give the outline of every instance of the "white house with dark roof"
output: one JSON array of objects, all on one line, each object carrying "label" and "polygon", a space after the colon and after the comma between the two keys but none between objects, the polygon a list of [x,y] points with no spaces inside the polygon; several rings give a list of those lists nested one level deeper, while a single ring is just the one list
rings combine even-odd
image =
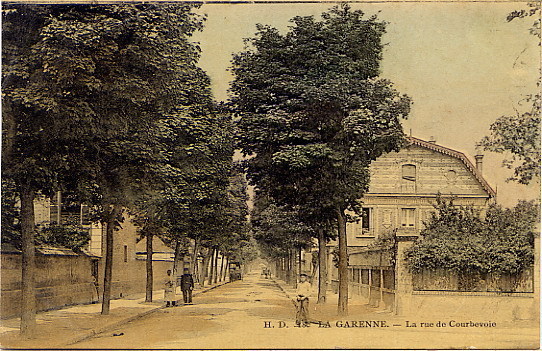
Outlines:
[{"label": "white house with dark roof", "polygon": [[[483,210],[495,199],[496,193],[482,175],[482,155],[476,155],[474,163],[463,153],[437,144],[433,141],[426,141],[413,137],[407,137],[407,145],[397,152],[391,152],[383,155],[370,164],[370,183],[369,190],[362,199],[362,214],[357,222],[347,224],[347,235],[349,278],[352,293],[367,296],[370,302],[374,302],[378,305],[394,306],[396,289],[411,289],[410,275],[402,264],[394,265],[392,252],[368,247],[380,236],[393,233],[400,242],[396,259],[402,260],[404,250],[418,237],[425,223],[435,209],[436,199],[439,194],[445,198],[453,198],[456,205],[472,205]],[[328,281],[336,291],[339,274],[330,253],[328,260]],[[305,271],[314,271],[305,258]],[[329,242],[329,254],[337,242]]]},{"label": "white house with dark roof", "polygon": [[347,227],[348,245],[353,247],[366,246],[379,236],[395,229],[398,236],[417,236],[423,227],[423,222],[429,218],[438,194],[444,197],[454,197],[454,203],[460,205],[472,205],[483,209],[497,194],[482,175],[482,155],[476,155],[476,165],[463,153],[431,142],[408,136],[408,144],[398,152],[390,152],[380,157],[370,165],[371,178],[369,190],[363,198],[363,207],[362,218],[356,223],[349,223]]}]

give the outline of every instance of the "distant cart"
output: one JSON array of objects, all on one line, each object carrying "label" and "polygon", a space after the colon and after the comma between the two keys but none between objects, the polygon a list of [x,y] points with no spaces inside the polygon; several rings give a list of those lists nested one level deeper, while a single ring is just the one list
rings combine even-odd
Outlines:
[{"label": "distant cart", "polygon": [[229,265],[229,273],[230,281],[242,280],[242,273],[241,266],[240,262],[230,262]]}]

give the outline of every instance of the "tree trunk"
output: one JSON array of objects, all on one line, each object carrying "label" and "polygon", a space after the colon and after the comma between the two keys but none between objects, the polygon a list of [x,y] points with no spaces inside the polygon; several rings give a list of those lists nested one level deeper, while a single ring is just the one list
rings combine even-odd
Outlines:
[{"label": "tree trunk", "polygon": [[224,277],[224,262],[225,258],[223,253],[221,253],[221,263],[219,277],[219,281],[222,282]]},{"label": "tree trunk", "polygon": [[218,247],[215,251],[215,265],[214,272],[213,283],[216,284],[217,284],[218,280],[218,274],[219,276],[218,269],[218,262],[219,252]]},{"label": "tree trunk", "polygon": [[215,267],[215,253],[216,249],[212,248],[210,251],[210,256],[211,254],[210,261],[210,268],[208,280],[210,286],[211,285],[213,284],[213,279]]},{"label": "tree trunk", "polygon": [[225,282],[228,276],[229,270],[229,259],[226,255],[226,261],[224,273],[224,280]]},{"label": "tree trunk", "polygon": [[288,251],[288,255],[285,259],[285,275],[287,284],[290,284],[291,282],[291,253],[289,249]]},{"label": "tree trunk", "polygon": [[348,315],[348,263],[347,246],[346,223],[346,217],[343,209],[339,209],[337,214],[338,226],[339,257],[338,268],[339,287],[338,308],[338,316],[344,316]]},{"label": "tree trunk", "polygon": [[21,210],[20,214],[21,218],[22,248],[22,269],[21,310],[20,333],[25,337],[31,338],[35,337],[36,325],[35,275],[35,242],[34,238],[35,232],[34,205],[35,192],[30,186],[23,186],[20,193],[21,201]]},{"label": "tree trunk", "polygon": [[210,259],[210,255],[211,249],[208,249],[208,251],[204,256],[202,265],[200,268],[200,283],[201,287],[204,287],[205,285],[205,281],[207,277],[207,274],[208,266]]},{"label": "tree trunk", "polygon": [[101,315],[108,315],[110,310],[111,289],[112,281],[113,252],[115,225],[117,220],[123,208],[119,205],[115,204],[109,215],[107,219],[106,228],[105,268],[104,275],[103,295],[102,300],[102,304]]},{"label": "tree trunk", "polygon": [[282,260],[282,272],[283,280],[289,283],[289,273],[288,268],[289,256],[287,257],[283,257]]},{"label": "tree trunk", "polygon": [[327,252],[326,241],[324,233],[324,230],[320,228],[318,231],[318,243],[319,247],[318,256],[319,261],[318,262],[318,279],[319,283],[318,290],[318,299],[317,303],[322,304],[326,303],[327,279]]},{"label": "tree trunk", "polygon": [[175,244],[174,255],[174,261],[173,265],[172,274],[174,277],[177,277],[178,273],[178,269],[180,257],[181,248],[181,244],[180,240],[176,240]]},{"label": "tree trunk", "polygon": [[191,272],[189,273],[193,274],[194,277],[197,277],[196,273],[197,269],[197,258],[198,242],[197,237],[194,241],[194,248],[191,259]]},{"label": "tree trunk", "polygon": [[290,276],[291,274],[290,267],[290,262],[291,262],[289,254],[288,255],[287,257],[284,257],[284,274],[289,284],[290,280]]},{"label": "tree trunk", "polygon": [[297,288],[297,283],[299,272],[297,272],[298,267],[297,266],[296,262],[297,254],[297,248],[294,248],[291,253],[291,264],[290,262],[292,273],[292,284],[293,288]]},{"label": "tree trunk", "polygon": [[147,233],[146,238],[146,293],[145,302],[153,302],[153,260],[152,262],[153,256],[153,236],[151,233]]}]

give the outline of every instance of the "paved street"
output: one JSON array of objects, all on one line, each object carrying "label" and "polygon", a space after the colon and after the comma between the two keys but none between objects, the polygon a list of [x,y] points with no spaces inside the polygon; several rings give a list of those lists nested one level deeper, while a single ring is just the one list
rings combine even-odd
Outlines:
[{"label": "paved street", "polygon": [[[385,321],[386,327],[339,328],[336,324],[337,319],[334,315],[335,306],[331,303],[324,307],[310,307],[313,318],[330,321],[331,328],[324,328],[314,324],[308,328],[294,328],[294,307],[282,289],[272,281],[261,278],[259,274],[248,274],[244,280],[224,285],[199,296],[194,305],[161,310],[111,331],[72,346],[76,348],[330,348],[404,348],[406,344],[411,348],[537,348],[538,330],[534,324],[515,325],[509,324],[494,328],[445,328],[437,329],[406,328],[404,317],[397,317],[384,313],[377,313],[360,304],[351,306],[349,320]],[[266,321],[273,328],[265,328]]]}]

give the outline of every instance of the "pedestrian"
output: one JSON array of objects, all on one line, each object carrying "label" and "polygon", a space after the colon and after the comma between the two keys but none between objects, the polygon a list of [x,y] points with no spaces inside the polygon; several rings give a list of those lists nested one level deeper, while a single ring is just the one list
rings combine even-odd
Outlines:
[{"label": "pedestrian", "polygon": [[[97,277],[94,274],[92,277],[93,281],[93,285],[94,287],[92,303],[98,303],[100,298],[99,289],[99,285]],[[94,294],[95,291],[95,296]]]},{"label": "pedestrian", "polygon": [[305,327],[309,326],[309,298],[311,294],[312,287],[310,283],[306,274],[300,274],[299,280],[300,280],[297,287],[295,300],[296,304],[296,325]]},{"label": "pedestrian", "polygon": [[175,296],[175,282],[173,279],[171,270],[167,270],[167,276],[165,280],[164,300],[166,301],[166,307],[174,306],[176,305]]},{"label": "pedestrian", "polygon": [[189,273],[189,268],[184,268],[183,273],[181,277],[181,288],[183,296],[183,300],[185,304],[192,304],[192,293],[194,286],[194,281],[192,276],[193,275]]}]

